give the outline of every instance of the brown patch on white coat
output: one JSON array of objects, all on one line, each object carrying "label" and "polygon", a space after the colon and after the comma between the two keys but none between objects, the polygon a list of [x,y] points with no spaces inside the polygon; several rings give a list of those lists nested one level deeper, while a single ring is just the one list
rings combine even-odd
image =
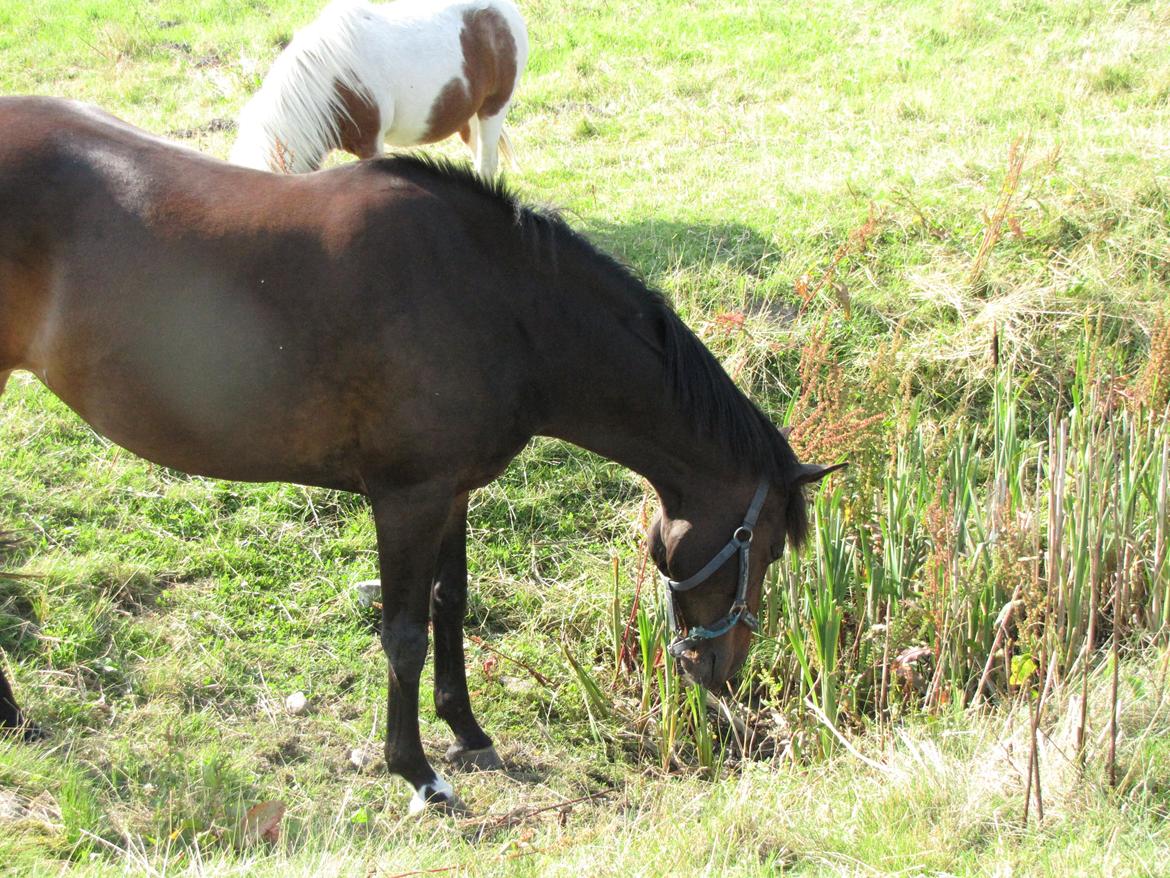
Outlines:
[{"label": "brown patch on white coat", "polygon": [[453,78],[443,87],[431,108],[424,143],[441,140],[458,131],[468,130],[465,141],[470,138],[469,121],[474,117],[483,120],[499,115],[507,106],[511,98],[517,74],[517,57],[516,44],[507,22],[493,7],[465,12],[460,39],[463,55],[463,72],[466,82],[458,77]]},{"label": "brown patch on white coat", "polygon": [[[488,7],[465,12],[460,37],[463,77],[454,77],[441,89],[430,109],[425,132],[419,143],[438,142],[456,133],[471,147],[483,175],[489,176],[494,172],[497,160],[496,145],[502,126],[502,114],[510,102],[516,81],[518,60],[516,42],[505,18],[496,9]],[[383,125],[377,105],[369,98],[338,82],[335,89],[341,105],[335,119],[338,141],[334,146],[364,159],[382,155],[381,130]],[[473,136],[473,128],[477,131],[486,122],[482,136]]]},{"label": "brown patch on white coat", "polygon": [[380,113],[375,103],[342,83],[338,82],[335,86],[335,90],[344,111],[338,113],[335,119],[339,142],[335,146],[363,159],[374,158],[382,153]]}]

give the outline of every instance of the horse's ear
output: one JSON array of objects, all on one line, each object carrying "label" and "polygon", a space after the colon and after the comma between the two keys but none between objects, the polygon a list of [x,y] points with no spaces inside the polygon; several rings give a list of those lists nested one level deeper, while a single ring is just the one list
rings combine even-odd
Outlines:
[{"label": "horse's ear", "polygon": [[847,461],[829,466],[824,466],[813,464],[799,464],[796,468],[793,475],[793,484],[800,486],[819,482],[826,476],[831,473],[847,466]]}]

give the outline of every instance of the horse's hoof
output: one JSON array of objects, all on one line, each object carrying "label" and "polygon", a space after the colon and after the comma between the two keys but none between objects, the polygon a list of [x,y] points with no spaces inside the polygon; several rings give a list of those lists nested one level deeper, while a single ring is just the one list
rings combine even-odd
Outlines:
[{"label": "horse's hoof", "polygon": [[40,726],[34,723],[26,721],[21,728],[20,732],[25,742],[30,743],[40,742],[48,739],[48,732]]},{"label": "horse's hoof", "polygon": [[363,608],[370,608],[376,603],[381,600],[381,583],[380,579],[372,579],[359,582],[354,584],[353,588],[356,600],[359,606]]},{"label": "horse's hoof", "polygon": [[433,812],[438,811],[452,813],[462,811],[462,805],[456,797],[450,784],[438,776],[435,780],[418,788],[412,797],[409,804],[409,814],[414,817],[429,811]]},{"label": "horse's hoof", "polygon": [[48,736],[47,732],[40,726],[27,720],[22,720],[16,725],[0,724],[0,736],[10,736],[15,737],[27,743],[32,743],[45,740]]},{"label": "horse's hoof", "polygon": [[483,771],[500,770],[504,768],[504,763],[497,753],[493,745],[478,749],[469,749],[455,743],[446,751],[445,761],[462,769],[473,769]]}]

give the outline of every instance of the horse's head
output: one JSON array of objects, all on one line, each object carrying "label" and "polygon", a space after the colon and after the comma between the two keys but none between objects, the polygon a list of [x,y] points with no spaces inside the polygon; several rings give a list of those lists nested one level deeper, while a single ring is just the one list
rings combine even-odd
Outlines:
[{"label": "horse's head", "polygon": [[679,498],[658,512],[649,527],[649,551],[663,577],[668,623],[675,638],[670,650],[686,677],[709,688],[724,685],[745,661],[760,604],[762,584],[767,567],[780,557],[787,542],[800,540],[806,527],[803,488],[846,464],[826,467],[799,463],[784,479],[726,485],[704,496]]}]

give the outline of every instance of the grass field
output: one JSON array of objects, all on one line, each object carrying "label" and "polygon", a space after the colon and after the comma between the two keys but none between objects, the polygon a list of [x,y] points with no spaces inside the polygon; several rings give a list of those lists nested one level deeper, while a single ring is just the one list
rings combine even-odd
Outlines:
[{"label": "grass field", "polygon": [[[96,436],[27,374],[16,376],[0,403],[0,526],[22,537],[0,581],[0,646],[25,708],[53,733],[48,745],[0,744],[0,873],[394,875],[422,869],[472,875],[1170,875],[1170,705],[1166,693],[1170,592],[1166,402],[1170,383],[1170,5],[1094,0],[786,4],[777,1],[524,2],[533,49],[509,123],[521,162],[508,179],[528,200],[552,206],[660,288],[776,422],[792,423],[802,457],[854,464],[817,501],[814,545],[778,566],[765,602],[765,630],[738,691],[708,709],[654,662],[656,601],[647,594],[632,661],[617,660],[623,625],[642,579],[641,526],[651,499],[639,477],[561,443],[539,440],[472,503],[469,677],[475,706],[509,770],[453,777],[467,814],[406,818],[407,785],[380,772],[386,662],[348,585],[377,574],[372,521],[358,498],[299,487],[208,482],[145,463]],[[0,0],[0,92],[61,95],[91,101],[142,127],[222,157],[231,145],[231,122],[282,44],[319,4],[213,0]],[[276,845],[251,839],[242,828],[247,809],[271,800],[288,806]],[[423,697],[423,742],[437,759],[449,735]],[[1043,795],[1023,821],[1029,754],[1036,752]],[[1110,713],[1117,702],[1118,753],[1109,783]],[[306,693],[308,711],[291,717],[283,705],[292,692]],[[898,659],[917,646],[932,652],[921,669]],[[988,707],[972,708],[985,667]],[[1030,708],[1044,697],[1034,746]]]}]

